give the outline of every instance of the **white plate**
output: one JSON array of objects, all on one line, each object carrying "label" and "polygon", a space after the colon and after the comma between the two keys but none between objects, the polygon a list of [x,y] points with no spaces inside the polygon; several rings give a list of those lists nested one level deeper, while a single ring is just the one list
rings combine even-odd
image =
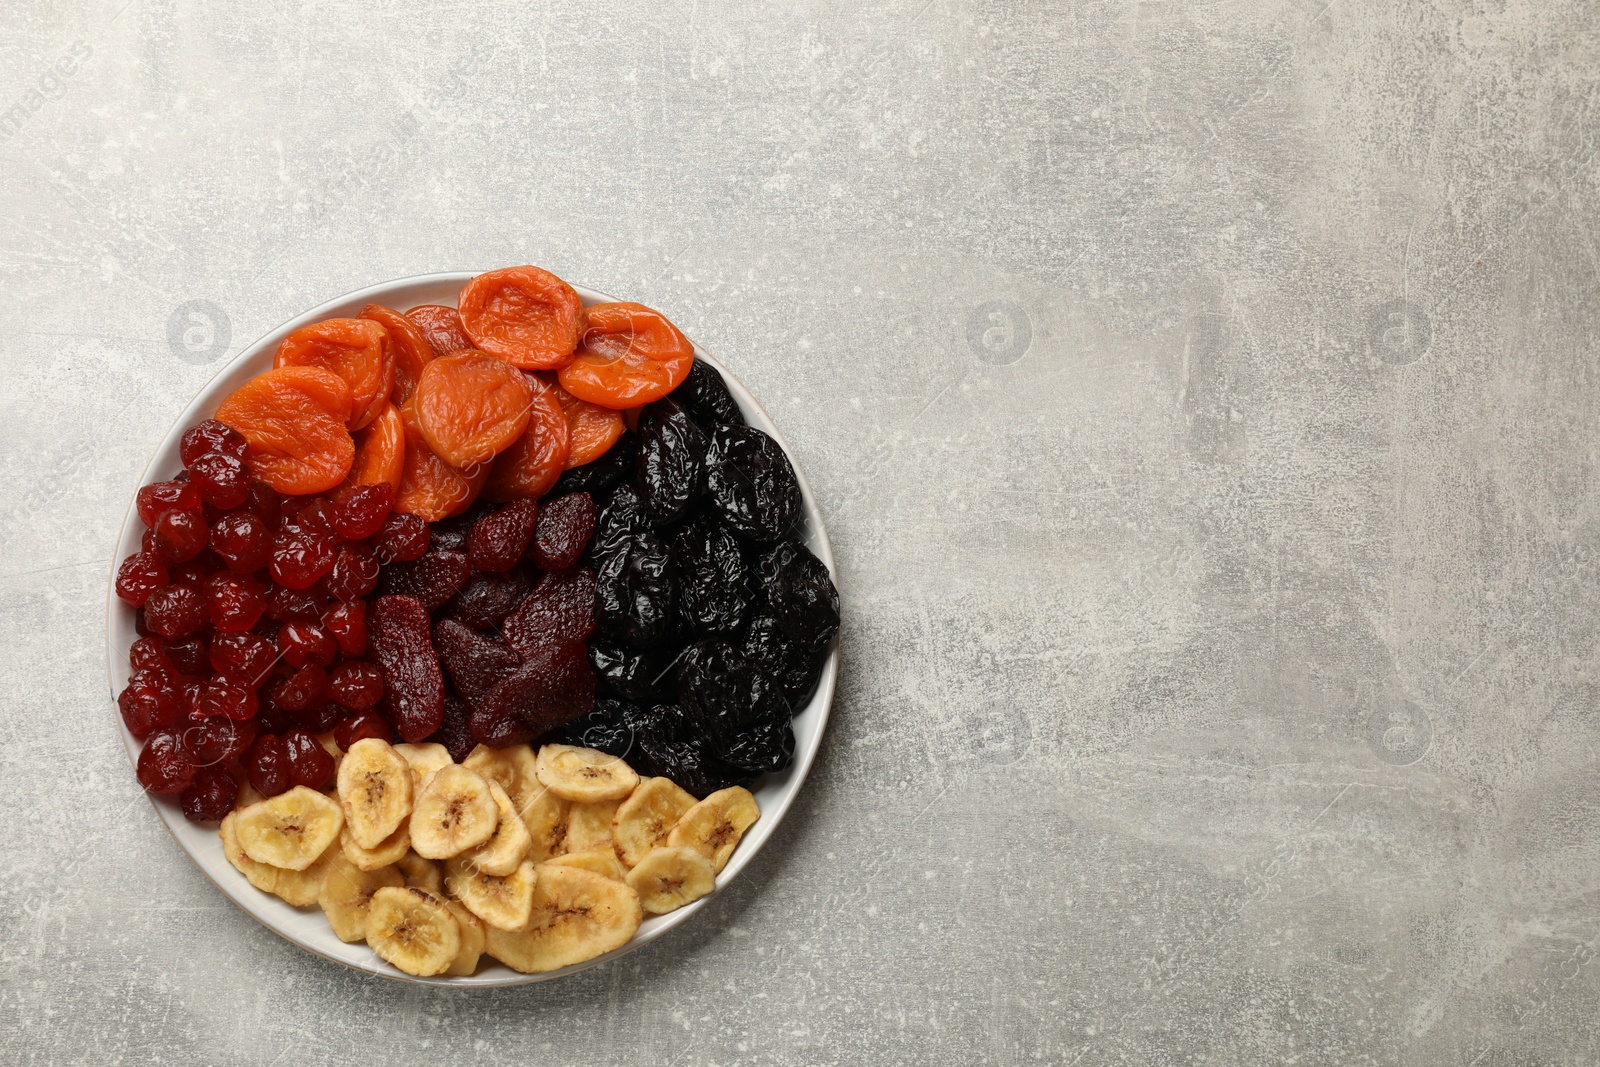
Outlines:
[{"label": "white plate", "polygon": [[[647,918],[629,944],[590,961],[544,974],[522,975],[485,956],[476,976],[419,978],[404,974],[378,958],[364,943],[346,944],[334,935],[319,908],[297,909],[253,887],[226,861],[216,829],[189,823],[174,800],[150,797],[154,809],[183,850],[228,897],[264,925],[308,951],[372,974],[426,984],[456,986],[505,986],[548,980],[588,968],[638,949],[693,916],[713,897],[704,898],[667,915]],[[254,375],[271,367],[276,346],[291,331],[325,318],[356,316],[366,304],[377,303],[403,311],[420,304],[456,305],[457,294],[473,273],[440,273],[385,282],[323,304],[280,326],[235,357],[195,398],[163,440],[141,478],[140,485],[170,477],[182,468],[178,450],[183,431],[213,414],[223,398]],[[755,794],[762,814],[716,880],[719,893],[745,868],[773,834],[800,789],[820,745],[836,683],[840,655],[834,643],[812,700],[794,719],[796,750],[792,767],[783,774],[765,776]],[[124,727],[114,700],[129,680],[128,652],[135,638],[134,613],[114,592],[115,566],[139,548],[143,525],[130,502],[115,555],[107,618],[107,650],[113,720],[133,766],[141,745]],[[789,451],[774,422],[741,384],[697,345],[696,356],[719,370],[750,424],[768,433]],[[833,571],[833,561],[816,500],[791,451],[804,500],[807,545]],[[586,305],[614,301],[615,297],[575,286]]]}]

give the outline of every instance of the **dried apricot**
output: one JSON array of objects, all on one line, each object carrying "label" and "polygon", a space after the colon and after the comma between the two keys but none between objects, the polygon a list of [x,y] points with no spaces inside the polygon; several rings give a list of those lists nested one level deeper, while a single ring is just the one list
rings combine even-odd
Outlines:
[{"label": "dried apricot", "polygon": [[626,430],[624,416],[618,411],[581,400],[557,385],[551,388],[567,420],[570,445],[566,468],[569,469],[589,463],[605,454]]},{"label": "dried apricot", "polygon": [[577,357],[560,371],[560,385],[578,399],[612,409],[634,408],[661,398],[681,384],[690,372],[694,358],[693,344],[668,320],[657,312],[637,303],[620,302],[593,306],[587,309],[587,327]]},{"label": "dried apricot", "polygon": [[417,325],[429,342],[436,356],[448,355],[461,350],[475,347],[462,324],[460,315],[456,308],[440,305],[420,305],[405,312],[406,317]]},{"label": "dried apricot", "polygon": [[371,424],[355,436],[355,455],[348,479],[348,484],[357,485],[387,482],[398,492],[404,471],[405,459],[405,443],[404,424],[397,409],[387,402]]},{"label": "dried apricot", "polygon": [[354,459],[355,445],[346,426],[352,407],[351,391],[340,376],[317,367],[284,367],[259,374],[228,396],[218,407],[216,418],[241,433],[249,443],[245,459],[257,477],[278,492],[289,494],[319,493],[340,483],[349,472]]},{"label": "dried apricot", "polygon": [[547,384],[538,376],[528,375],[527,380],[532,390],[532,398],[529,404],[529,422],[522,436],[496,458],[484,493],[490,500],[505,501],[521,497],[539,497],[549,491],[568,465],[570,424],[559,399],[560,390]]},{"label": "dried apricot", "polygon": [[395,511],[418,516],[428,522],[435,522],[465,512],[476,499],[490,473],[490,464],[479,464],[465,471],[453,467],[435,454],[417,426],[413,406],[415,398],[398,409],[404,426],[406,443],[403,475],[395,507]]},{"label": "dried apricot", "polygon": [[476,276],[462,289],[459,299],[459,313],[463,326],[478,348],[523,369],[550,369],[562,367],[569,363],[584,331],[584,308],[575,290],[560,278],[535,266],[522,266],[492,271]]},{"label": "dried apricot", "polygon": [[457,468],[486,463],[521,437],[529,422],[534,391],[526,376],[508,363],[478,350],[468,350],[432,360],[424,371],[411,404],[420,431],[436,455]]},{"label": "dried apricot", "polygon": [[274,367],[311,366],[331,371],[343,379],[350,388],[353,408],[348,423],[349,430],[361,429],[377,417],[392,388],[394,371],[387,330],[377,322],[358,318],[336,318],[309,325],[293,332],[282,341],[274,360]]},{"label": "dried apricot", "polygon": [[393,364],[393,385],[389,396],[393,403],[403,403],[411,397],[425,365],[435,357],[434,349],[423,331],[417,323],[391,308],[373,304],[365,307],[359,316],[382,325],[388,333],[389,349]]}]

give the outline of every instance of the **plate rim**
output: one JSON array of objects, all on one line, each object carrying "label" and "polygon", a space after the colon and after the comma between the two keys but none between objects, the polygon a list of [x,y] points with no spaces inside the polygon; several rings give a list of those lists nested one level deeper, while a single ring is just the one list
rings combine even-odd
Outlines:
[{"label": "plate rim", "polygon": [[[841,662],[840,641],[834,636],[812,699],[795,717],[815,714],[818,720],[810,743],[797,749],[789,777],[777,802],[762,810],[752,849],[737,849],[709,894],[667,915],[646,918],[655,925],[618,948],[587,961],[544,973],[521,974],[493,960],[497,974],[422,977],[405,974],[378,958],[361,942],[348,943],[353,951],[364,951],[371,960],[345,959],[317,947],[261,913],[281,907],[301,915],[313,914],[253,888],[240,876],[238,888],[223,884],[178,834],[173,820],[185,820],[175,802],[140,790],[175,845],[221,893],[260,925],[304,951],[359,972],[396,981],[449,988],[500,988],[553,980],[589,969],[641,949],[688,920],[727,888],[764,848],[804,787],[821,746],[831,714]],[[399,289],[452,285],[456,290],[482,271],[446,271],[399,277],[367,285],[328,300],[286,320],[241,348],[207,379],[161,437],[140,472],[119,527],[108,580],[105,625],[106,676],[110,694],[110,713],[132,770],[136,770],[139,742],[128,732],[117,707],[119,658],[125,667],[127,647],[117,648],[120,614],[127,613],[127,630],[132,632],[131,609],[115,595],[115,582],[137,516],[136,497],[162,456],[203,407],[215,408],[215,394],[224,378],[267,353],[287,332],[338,313],[356,302],[383,303],[380,297]],[[769,412],[727,367],[691,339],[696,355],[720,372],[745,415],[754,412],[791,461],[800,487],[807,521],[806,541],[838,583],[837,571],[821,509],[794,451]],[[620,299],[598,290],[569,282],[586,306]],[[242,888],[264,906],[259,909],[250,905]]]}]

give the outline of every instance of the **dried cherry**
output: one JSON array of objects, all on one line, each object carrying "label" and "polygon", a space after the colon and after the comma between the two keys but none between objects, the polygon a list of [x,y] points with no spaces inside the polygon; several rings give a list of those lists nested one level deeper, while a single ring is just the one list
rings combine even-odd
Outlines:
[{"label": "dried cherry", "polygon": [[333,529],[348,540],[360,540],[373,536],[386,528],[387,521],[392,514],[395,498],[395,487],[386,480],[357,485],[345,492],[329,511],[328,518]]},{"label": "dried cherry", "polygon": [[192,483],[197,489],[206,503],[223,510],[239,507],[247,500],[252,477],[248,467],[241,457],[212,451],[199,457],[189,465]]},{"label": "dried cherry", "polygon": [[231,812],[237,799],[238,783],[232,775],[223,770],[208,767],[199,769],[191,782],[180,794],[180,807],[188,821],[198,823],[219,822]]},{"label": "dried cherry", "polygon": [[160,516],[172,510],[201,512],[203,502],[197,489],[185,480],[173,480],[149,484],[139,489],[136,495],[136,509],[145,525],[154,528]]},{"label": "dried cherry", "polygon": [[224,562],[228,569],[237,573],[253,573],[268,564],[273,537],[266,522],[251,510],[236,510],[222,516],[213,524],[210,536],[210,546]]},{"label": "dried cherry", "polygon": [[250,747],[258,733],[257,718],[239,719],[223,716],[196,719],[187,724],[183,734],[185,746],[198,766],[212,767],[240,756]]},{"label": "dried cherry", "polygon": [[346,657],[356,657],[364,655],[368,646],[368,630],[366,620],[366,601],[340,602],[330,610],[323,619],[323,624],[336,638],[341,654]]},{"label": "dried cherry", "polygon": [[208,602],[208,617],[213,628],[220,632],[242,632],[250,630],[262,616],[266,607],[266,592],[259,580],[252,575],[225,572],[212,575],[205,580],[204,587]]},{"label": "dried cherry", "polygon": [[415,561],[428,551],[430,543],[430,534],[427,522],[417,515],[392,513],[385,518],[378,531],[371,539],[371,544],[381,563]]},{"label": "dried cherry", "polygon": [[206,419],[185,432],[180,441],[180,458],[185,467],[191,467],[196,460],[209,453],[218,453],[238,458],[244,457],[248,442],[237,431],[214,419]]},{"label": "dried cherry", "polygon": [[270,556],[269,568],[272,579],[280,585],[293,590],[307,589],[328,573],[335,560],[337,543],[333,538],[286,528],[274,538]]},{"label": "dried cherry", "polygon": [[209,662],[209,642],[205,636],[192,636],[185,639],[169,641],[163,645],[163,652],[182,674],[192,676],[206,675]]},{"label": "dried cherry", "polygon": [[157,553],[146,550],[129,555],[119,567],[116,582],[116,590],[118,597],[134,607],[142,606],[153,593],[165,586],[169,580],[169,572],[166,562]]},{"label": "dried cherry", "polygon": [[283,624],[279,630],[276,643],[284,661],[294,668],[303,668],[312,665],[323,668],[329,667],[338,655],[338,646],[335,638],[321,625],[303,620],[291,620]]},{"label": "dried cherry", "polygon": [[246,754],[244,762],[249,783],[264,797],[273,797],[286,791],[294,785],[291,775],[287,749],[283,737],[274,733],[261,733],[256,738]]},{"label": "dried cherry", "polygon": [[357,741],[369,738],[375,738],[392,743],[393,735],[388,724],[376,709],[357,712],[341,720],[334,730],[334,740],[341,750],[347,751]]},{"label": "dried cherry", "polygon": [[385,689],[382,673],[370,663],[354,661],[343,663],[333,670],[329,682],[329,693],[333,700],[344,707],[356,711],[365,711],[375,707],[383,697]]},{"label": "dried cherry", "polygon": [[380,572],[379,561],[371,548],[359,541],[347,541],[339,546],[333,564],[326,577],[325,588],[334,599],[341,601],[351,601],[358,600],[370,594],[377,584]]},{"label": "dried cherry", "polygon": [[119,709],[129,732],[137,739],[143,739],[155,731],[173,726],[180,717],[181,703],[178,691],[169,677],[149,669],[134,672],[127,686],[118,696]]},{"label": "dried cherry", "polygon": [[320,791],[328,785],[335,771],[335,761],[318,740],[309,732],[303,729],[289,731],[284,737],[284,742],[288,765],[288,775],[293,785],[303,786]]},{"label": "dried cherry", "polygon": [[181,734],[174,728],[156,730],[146,739],[137,761],[136,776],[141,785],[149,792],[161,795],[178,793],[188,786],[195,776],[196,768],[183,742]]},{"label": "dried cherry", "polygon": [[147,598],[143,608],[147,624],[155,633],[170,639],[186,637],[203,629],[206,624],[206,599],[190,584],[176,583],[157,590]]},{"label": "dried cherry", "polygon": [[328,689],[328,674],[322,666],[314,664],[306,664],[275,683],[270,690],[271,699],[278,707],[291,712],[304,711],[324,699]]},{"label": "dried cherry", "polygon": [[162,513],[154,527],[154,546],[161,556],[173,563],[180,563],[193,559],[208,545],[210,531],[202,512],[173,509]]}]

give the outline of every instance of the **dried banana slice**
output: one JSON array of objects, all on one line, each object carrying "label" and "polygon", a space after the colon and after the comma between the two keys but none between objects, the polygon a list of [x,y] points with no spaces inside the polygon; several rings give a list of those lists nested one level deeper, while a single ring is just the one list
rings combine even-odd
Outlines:
[{"label": "dried banana slice", "polygon": [[620,800],[628,796],[638,784],[640,776],[620,758],[593,749],[552,743],[541,748],[536,759],[536,774],[539,781],[559,795],[574,801]]},{"label": "dried banana slice", "polygon": [[537,877],[532,863],[525,861],[508,876],[491,875],[477,867],[464,857],[456,857],[446,862],[445,881],[447,891],[489,926],[502,929],[516,929],[528,921]]},{"label": "dried banana slice", "polygon": [[342,852],[336,840],[309,866],[303,870],[284,869],[279,872],[272,892],[293,907],[309,907],[317,904],[323,883],[335,857],[342,857]]},{"label": "dried banana slice", "polygon": [[411,816],[410,831],[413,850],[425,858],[440,859],[452,857],[486,842],[495,832],[499,811],[484,778],[464,766],[448,765],[433,773],[417,796]]},{"label": "dried banana slice", "polygon": [[565,849],[571,802],[540,786],[538,794],[521,812],[521,817],[530,836],[530,849],[528,858],[536,864],[559,854]]},{"label": "dried banana slice", "polygon": [[460,946],[457,955],[445,973],[454,976],[469,976],[475,973],[486,943],[486,928],[483,922],[457,901],[446,899],[445,904],[457,921],[460,938]]},{"label": "dried banana slice", "polygon": [[443,901],[422,889],[407,887],[382,887],[373,894],[366,916],[366,941],[379,956],[403,972],[417,976],[438,975],[448,970],[459,954],[461,942],[459,923]]},{"label": "dried banana slice", "polygon": [[635,866],[653,849],[664,846],[670,832],[682,816],[696,804],[695,798],[666,777],[645,778],[627,799],[618,804],[612,827],[615,851],[626,865]]},{"label": "dried banana slice", "polygon": [[376,848],[400,826],[411,812],[413,795],[410,767],[389,743],[377,738],[365,738],[354,743],[342,762],[337,777],[337,793],[353,838],[363,848]]},{"label": "dried banana slice", "polygon": [[513,969],[523,973],[545,972],[588,960],[627,944],[639,927],[643,914],[637,893],[621,882],[576,867],[541,865],[527,923],[517,930],[488,929],[485,952]]},{"label": "dried banana slice", "polygon": [[610,851],[589,850],[585,851],[569,852],[548,860],[542,865],[572,867],[590,871],[623,882],[626,878],[626,872],[614,853]]},{"label": "dried banana slice", "polygon": [[529,745],[521,744],[498,750],[478,745],[461,764],[475,771],[487,779],[498,781],[511,799],[519,814],[525,815],[527,809],[545,789],[536,778],[536,759]]},{"label": "dried banana slice", "polygon": [[399,860],[396,865],[404,878],[406,884],[427,890],[437,896],[444,897],[443,871],[439,864],[432,860],[426,859],[411,852]]},{"label": "dried banana slice", "polygon": [[343,853],[350,862],[362,870],[369,871],[393,865],[401,860],[410,850],[409,824],[403,823],[375,849],[366,849],[356,843],[347,823],[340,835],[340,845]]},{"label": "dried banana slice", "polygon": [[366,937],[368,911],[374,894],[381,888],[404,885],[404,880],[397,868],[388,866],[367,870],[356,865],[341,852],[331,860],[319,892],[318,902],[335,934],[346,943],[362,942]]},{"label": "dried banana slice", "polygon": [[714,792],[685,812],[668,836],[667,844],[674,847],[683,846],[694,848],[711,860],[714,872],[720,873],[746,830],[760,818],[760,812],[752,794],[742,787],[735,786]]},{"label": "dried banana slice", "polygon": [[532,845],[531,837],[502,786],[498,782],[488,781],[488,788],[498,810],[498,820],[493,836],[482,845],[468,851],[463,857],[490,874],[503,876],[512,874],[528,855]]},{"label": "dried banana slice", "polygon": [[566,851],[613,850],[612,823],[620,801],[614,800],[572,803],[567,820],[567,832],[564,845]]},{"label": "dried banana slice", "polygon": [[625,882],[638,893],[643,909],[650,914],[665,914],[707,895],[715,889],[715,874],[712,869],[711,860],[691,847],[665,847],[650,851],[627,876]]},{"label": "dried banana slice", "polygon": [[338,836],[344,821],[339,805],[323,794],[304,786],[296,786],[288,791],[237,813],[235,824],[238,840],[245,853],[258,862],[289,870],[303,870],[311,866]]},{"label": "dried banana slice", "polygon": [[237,831],[238,812],[234,811],[223,818],[219,830],[226,858],[256,889],[269,893],[274,893],[279,869],[268,864],[261,863],[249,857],[239,843]]},{"label": "dried banana slice", "polygon": [[438,743],[402,743],[393,746],[396,752],[406,761],[412,772],[414,790],[420,790],[421,786],[434,771],[453,762],[446,747]]}]

